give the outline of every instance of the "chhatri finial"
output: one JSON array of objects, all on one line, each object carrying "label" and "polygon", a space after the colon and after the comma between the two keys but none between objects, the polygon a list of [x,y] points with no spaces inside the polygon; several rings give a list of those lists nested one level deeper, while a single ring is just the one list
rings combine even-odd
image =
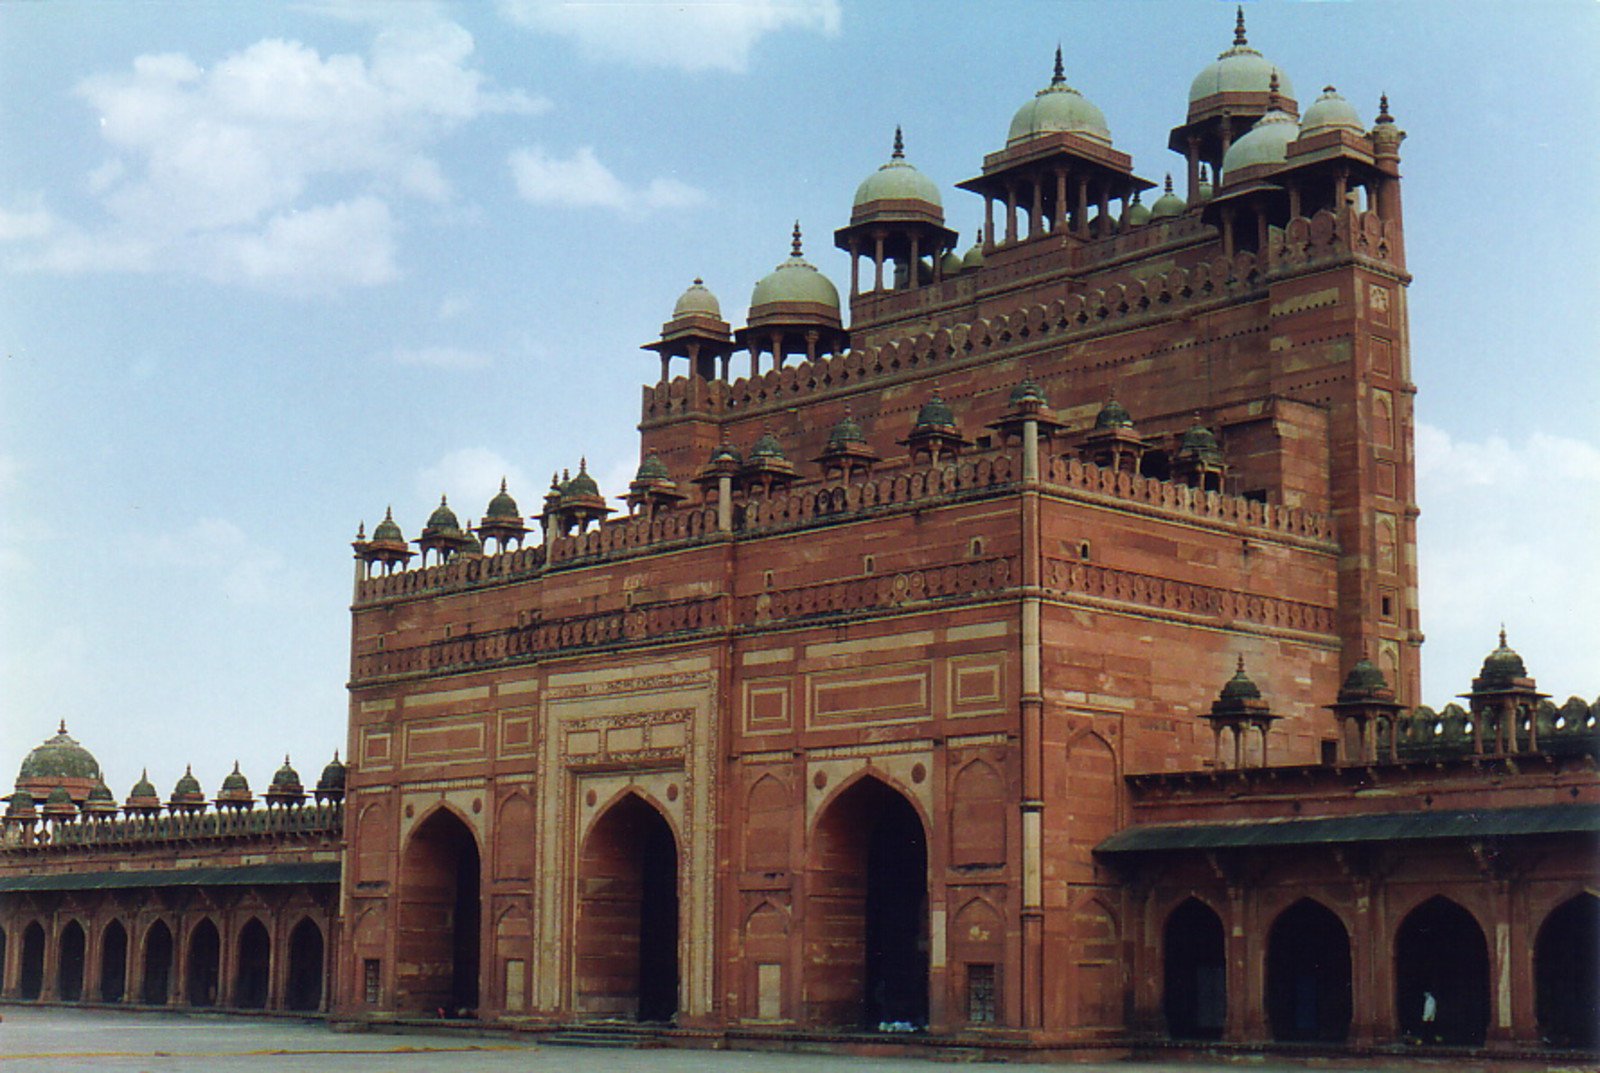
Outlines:
[{"label": "chhatri finial", "polygon": [[1269,110],[1281,110],[1280,91],[1280,79],[1278,71],[1275,67],[1271,72],[1269,80]]},{"label": "chhatri finial", "polygon": [[363,542],[366,538],[364,520],[358,523],[358,531],[356,539]]},{"label": "chhatri finial", "polygon": [[500,492],[504,494],[508,492],[507,485],[507,478],[503,476],[501,481]]},{"label": "chhatri finial", "polygon": [[1380,123],[1391,123],[1394,121],[1389,109],[1389,101],[1386,93],[1380,95],[1380,103],[1379,114],[1376,121]]},{"label": "chhatri finial", "polygon": [[1241,675],[1245,673],[1245,663],[1243,653],[1238,653],[1236,659],[1236,673]]},{"label": "chhatri finial", "polygon": [[1238,46],[1246,46],[1248,43],[1246,34],[1245,19],[1242,4],[1236,8],[1236,22],[1233,45]]},{"label": "chhatri finial", "polygon": [[791,256],[799,258],[802,254],[802,237],[801,228],[798,219],[794,223],[792,235],[792,241]]},{"label": "chhatri finial", "polygon": [[580,475],[586,474],[586,456],[580,456],[580,469],[579,471]]},{"label": "chhatri finial", "polygon": [[1499,646],[1503,649],[1507,647],[1507,636],[1504,623],[1502,623],[1499,632]]},{"label": "chhatri finial", "polygon": [[1164,193],[1169,194],[1173,194],[1173,182],[1171,173],[1169,172],[1165,175],[1164,189]]},{"label": "chhatri finial", "polygon": [[1061,46],[1058,44],[1055,53],[1054,68],[1051,86],[1057,86],[1065,84],[1063,58]]},{"label": "chhatri finial", "polygon": [[891,158],[895,160],[904,160],[904,147],[902,129],[898,124],[895,131],[893,147]]}]

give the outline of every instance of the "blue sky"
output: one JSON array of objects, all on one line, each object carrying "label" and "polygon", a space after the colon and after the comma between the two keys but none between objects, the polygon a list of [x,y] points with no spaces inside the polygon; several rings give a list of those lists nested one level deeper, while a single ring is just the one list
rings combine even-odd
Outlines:
[{"label": "blue sky", "polygon": [[[948,220],[969,242],[982,201],[952,189],[1002,143],[1011,113],[1045,83],[1059,42],[1070,82],[1098,105],[1139,173],[1156,180],[1182,163],[1164,148],[1193,76],[1231,42],[1233,5],[1199,0],[964,4],[822,0],[715,3],[0,4],[0,763],[15,763],[62,719],[100,758],[119,799],[145,766],[164,795],[188,762],[211,792],[237,757],[259,791],[286,751],[309,779],[344,738],[351,537],[390,506],[410,537],[442,494],[475,519],[502,478],[531,512],[553,472],[586,458],[608,495],[621,492],[636,462],[637,400],[657,360],[643,351],[687,283],[702,275],[737,324],[753,283],[786,255],[793,220],[806,229],[808,256],[843,287],[849,266],[829,245],[857,183],[886,159],[895,124],[904,125],[908,158],[944,189]],[[1303,107],[1332,83],[1370,119],[1383,92],[1408,139],[1403,148],[1422,515],[1424,702],[1440,706],[1467,686],[1503,621],[1542,687],[1559,698],[1600,693],[1600,576],[1593,549],[1600,526],[1600,256],[1600,88],[1600,4],[1577,2],[1295,3],[1247,3],[1250,41],[1289,73]]]}]

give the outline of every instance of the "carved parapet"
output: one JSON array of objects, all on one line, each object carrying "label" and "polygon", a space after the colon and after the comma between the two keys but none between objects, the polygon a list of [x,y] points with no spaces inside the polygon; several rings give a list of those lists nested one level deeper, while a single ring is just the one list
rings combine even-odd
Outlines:
[{"label": "carved parapet", "polygon": [[460,557],[444,563],[364,578],[356,583],[355,602],[359,604],[395,598],[470,588],[481,584],[498,583],[535,575],[544,567],[545,553],[542,547],[530,546],[483,556]]},{"label": "carved parapet", "polygon": [[1155,479],[1101,467],[1072,455],[1049,458],[1043,479],[1063,490],[1076,491],[1146,506],[1159,511],[1230,526],[1264,530],[1284,536],[1331,544],[1335,537],[1333,519],[1327,514],[1209,491],[1203,491],[1178,482]]},{"label": "carved parapet", "polygon": [[715,508],[687,507],[656,512],[649,515],[627,516],[609,520],[585,533],[570,537],[558,537],[551,541],[550,564],[590,557],[611,557],[642,549],[659,550],[666,546],[689,543],[704,539],[717,533]]},{"label": "carved parapet", "polygon": [[1130,604],[1226,626],[1244,623],[1270,630],[1331,636],[1336,626],[1334,608],[1262,594],[1241,593],[1231,589],[1203,585],[1137,572],[1114,569],[1090,562],[1052,558],[1045,561],[1044,578],[1047,589],[1064,595],[1088,597],[1113,603]]},{"label": "carved parapet", "polygon": [[835,615],[851,615],[878,610],[896,609],[911,604],[1002,591],[1010,586],[1017,574],[1011,560],[1001,557],[978,560],[968,560],[894,573],[887,573],[745,595],[738,599],[734,617],[739,625],[759,625]]},{"label": "carved parapet", "polygon": [[62,851],[76,848],[161,843],[251,839],[296,836],[335,838],[343,832],[343,804],[312,804],[253,810],[228,810],[52,823],[43,838],[20,844],[15,849],[37,851],[43,849]]},{"label": "carved parapet", "polygon": [[1317,266],[1327,261],[1342,260],[1354,256],[1388,264],[1403,271],[1403,251],[1397,238],[1391,235],[1392,226],[1374,211],[1346,208],[1336,212],[1324,209],[1309,218],[1296,216],[1282,227],[1269,227],[1267,248],[1263,253],[1263,264],[1278,272]]}]

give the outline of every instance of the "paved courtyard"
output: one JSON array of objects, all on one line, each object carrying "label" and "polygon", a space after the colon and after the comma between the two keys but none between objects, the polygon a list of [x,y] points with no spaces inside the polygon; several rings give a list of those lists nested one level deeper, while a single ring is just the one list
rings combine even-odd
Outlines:
[{"label": "paved courtyard", "polygon": [[[941,1065],[919,1059],[873,1059],[698,1050],[628,1050],[541,1046],[537,1044],[431,1035],[333,1032],[317,1022],[180,1013],[154,1013],[9,1006],[0,1007],[0,1073],[314,1073],[547,1073],[910,1073],[930,1073]],[[1065,1070],[1074,1073],[1184,1073],[1237,1069],[1260,1073],[1292,1073],[1336,1067],[1328,1063],[1298,1065],[1253,1061],[1232,1064],[1116,1062],[1061,1066],[961,1063],[967,1070]],[[1465,1068],[1460,1063],[1432,1062],[1393,1067],[1411,1073],[1450,1073]],[[1497,1063],[1474,1067],[1507,1073],[1545,1067]],[[1377,1067],[1342,1064],[1345,1069]]]}]

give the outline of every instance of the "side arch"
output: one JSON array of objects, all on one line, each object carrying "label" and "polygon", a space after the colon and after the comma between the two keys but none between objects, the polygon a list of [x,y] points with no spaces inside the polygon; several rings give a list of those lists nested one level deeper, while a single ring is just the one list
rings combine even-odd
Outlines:
[{"label": "side arch", "polygon": [[1484,932],[1476,917],[1462,905],[1439,894],[1417,905],[1403,918],[1395,934],[1394,946],[1396,1019],[1404,1036],[1423,1043],[1475,1047],[1485,1040],[1489,1014],[1489,958]]},{"label": "side arch", "polygon": [[1197,898],[1191,896],[1173,909],[1163,926],[1163,1008],[1169,1035],[1176,1039],[1220,1039],[1226,1020],[1227,1011],[1225,934],[1221,919],[1213,909]]},{"label": "side arch", "polygon": [[1347,1038],[1352,1014],[1352,959],[1347,929],[1338,916],[1316,899],[1302,898],[1277,915],[1268,933],[1264,1002],[1274,1040],[1340,1042]]}]

